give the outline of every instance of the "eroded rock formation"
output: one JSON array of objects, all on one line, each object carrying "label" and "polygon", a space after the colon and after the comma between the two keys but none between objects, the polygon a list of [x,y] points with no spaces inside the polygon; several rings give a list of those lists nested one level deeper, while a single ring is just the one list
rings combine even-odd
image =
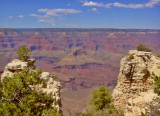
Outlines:
[{"label": "eroded rock formation", "polygon": [[57,112],[61,112],[61,108],[60,110],[61,106],[61,104],[60,91],[61,87],[60,82],[56,81],[52,78],[52,75],[48,72],[42,72],[41,77],[42,78],[46,80],[47,82],[47,83],[46,87],[44,87],[41,85],[36,86],[39,87],[36,89],[42,90],[47,93],[52,93],[52,95],[54,99],[53,106],[56,110]]},{"label": "eroded rock formation", "polygon": [[157,75],[160,75],[160,58],[157,57],[151,54],[153,53],[149,52],[145,52],[134,50],[130,50],[129,52],[129,56],[125,56],[121,61],[120,65],[121,65],[119,74],[118,81],[117,85],[113,92],[114,104],[117,108],[123,111],[124,111],[125,116],[137,116],[141,115],[141,112],[145,112],[145,109],[147,109],[147,106],[152,103],[153,99],[157,97],[153,90],[153,86],[149,83],[152,81],[151,74],[154,73]]},{"label": "eroded rock formation", "polygon": [[[52,95],[54,99],[53,106],[56,110],[57,112],[61,112],[61,104],[60,91],[61,87],[60,82],[56,81],[52,78],[52,75],[48,72],[42,72],[41,77],[42,78],[46,80],[47,81],[47,85],[45,86],[40,85],[36,85],[35,88],[38,90],[42,90],[47,93],[52,93]],[[10,63],[8,63],[1,77],[2,82],[4,78],[7,77],[13,77],[14,74],[22,71],[26,68],[29,68],[33,70],[37,67],[34,65],[35,61],[34,59],[30,59],[26,62],[23,62],[17,59],[15,59]]]}]

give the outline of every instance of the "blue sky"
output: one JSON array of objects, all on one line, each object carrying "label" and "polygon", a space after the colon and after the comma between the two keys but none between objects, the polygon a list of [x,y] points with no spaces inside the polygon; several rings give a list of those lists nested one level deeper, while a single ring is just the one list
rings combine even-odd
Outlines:
[{"label": "blue sky", "polygon": [[137,29],[160,29],[160,0],[0,0],[0,28],[106,28]]}]

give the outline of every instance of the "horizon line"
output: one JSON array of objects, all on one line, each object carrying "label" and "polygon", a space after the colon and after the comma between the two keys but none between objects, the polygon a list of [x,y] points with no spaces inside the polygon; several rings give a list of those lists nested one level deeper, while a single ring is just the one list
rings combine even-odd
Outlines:
[{"label": "horizon line", "polygon": [[0,28],[1,29],[90,29],[88,30],[93,29],[107,29],[120,30],[153,30],[157,31],[155,30],[160,31],[160,29],[156,29],[146,28],[81,28],[75,27],[77,28],[73,27],[75,28],[69,28],[65,27],[61,28],[45,28],[43,27],[39,28],[33,27],[35,28],[12,28],[9,27],[5,28]]}]

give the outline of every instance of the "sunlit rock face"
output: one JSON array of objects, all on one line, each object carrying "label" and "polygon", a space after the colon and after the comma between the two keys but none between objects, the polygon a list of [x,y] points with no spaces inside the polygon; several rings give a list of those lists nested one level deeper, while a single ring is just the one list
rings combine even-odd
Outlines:
[{"label": "sunlit rock face", "polygon": [[4,77],[13,77],[14,74],[22,71],[28,67],[32,67],[30,68],[35,69],[34,62],[35,64],[35,60],[33,59],[28,60],[28,62],[24,62],[19,60],[20,59],[14,59],[12,62],[7,64],[4,70],[4,72],[1,77],[2,81]]},{"label": "sunlit rock face", "polygon": [[149,52],[145,52],[134,50],[130,50],[129,53],[129,55],[124,57],[121,61],[120,66],[120,71],[119,73],[117,86],[115,88],[113,92],[114,103],[117,108],[123,111],[124,111],[125,116],[137,116],[141,115],[141,112],[145,112],[145,109],[147,109],[147,106],[153,102],[153,98],[154,99],[158,96],[154,93],[153,88],[153,86],[149,83],[153,81],[151,78],[151,74],[154,73],[157,75],[160,75],[160,58],[157,57],[151,54],[153,53]]},{"label": "sunlit rock face", "polygon": [[[53,106],[57,112],[61,112],[61,104],[60,91],[61,87],[60,82],[56,81],[52,78],[52,75],[48,72],[42,72],[40,79],[41,78],[42,78],[47,81],[47,85],[45,86],[40,85],[36,85],[34,88],[37,90],[41,90],[47,93],[51,93],[54,99]],[[2,82],[5,77],[9,77],[13,78],[13,75],[16,73],[18,73],[26,69],[27,68],[28,70],[28,68],[32,70],[35,70],[36,66],[33,64],[37,61],[33,59],[30,59],[26,62],[21,61],[18,59],[14,59],[12,62],[7,64],[3,73],[1,77]]]},{"label": "sunlit rock face", "polygon": [[46,80],[47,82],[47,83],[46,87],[42,87],[44,86],[39,85],[37,89],[42,90],[47,93],[50,94],[48,93],[52,93],[52,95],[54,99],[53,106],[56,110],[57,112],[61,112],[61,108],[60,110],[61,106],[61,104],[60,91],[61,87],[60,82],[56,81],[52,78],[52,75],[48,72],[42,72],[41,77],[42,78]]}]

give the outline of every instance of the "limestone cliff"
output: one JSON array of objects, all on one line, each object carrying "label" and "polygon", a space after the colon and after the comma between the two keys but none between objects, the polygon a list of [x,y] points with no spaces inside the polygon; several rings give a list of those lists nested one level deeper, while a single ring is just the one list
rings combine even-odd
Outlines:
[{"label": "limestone cliff", "polygon": [[149,52],[145,52],[134,50],[130,50],[129,52],[129,56],[125,56],[121,61],[120,65],[120,71],[119,73],[117,86],[115,88],[112,95],[114,99],[114,104],[116,107],[117,108],[123,111],[124,111],[125,116],[138,116],[142,113],[140,112],[144,112],[148,105],[152,103],[153,99],[157,97],[158,96],[154,93],[152,85],[150,84],[151,80],[152,82],[151,75],[153,71],[156,75],[160,75],[160,58],[157,57],[151,54],[153,53]]},{"label": "limestone cliff", "polygon": [[12,62],[7,64],[5,68],[4,72],[1,77],[1,79],[2,81],[4,77],[13,77],[14,74],[20,72],[26,68],[28,68],[26,67],[30,68],[34,70],[35,68],[35,64],[34,66],[35,60],[33,59],[28,60],[28,62],[23,62],[17,59],[14,59]]},{"label": "limestone cliff", "polygon": [[[44,87],[41,85],[37,85],[34,87],[38,90],[42,90],[47,93],[52,93],[53,97],[55,100],[53,104],[53,106],[56,110],[57,112],[61,112],[61,104],[60,91],[61,87],[60,82],[53,80],[52,75],[48,72],[42,72],[41,77],[42,78],[46,80],[47,81],[47,85]],[[1,77],[2,82],[4,78],[7,77],[13,77],[14,74],[22,71],[26,68],[29,68],[33,70],[37,67],[34,65],[35,61],[34,59],[30,59],[26,62],[23,62],[17,59],[14,59],[12,62],[7,64],[3,73]]]}]

